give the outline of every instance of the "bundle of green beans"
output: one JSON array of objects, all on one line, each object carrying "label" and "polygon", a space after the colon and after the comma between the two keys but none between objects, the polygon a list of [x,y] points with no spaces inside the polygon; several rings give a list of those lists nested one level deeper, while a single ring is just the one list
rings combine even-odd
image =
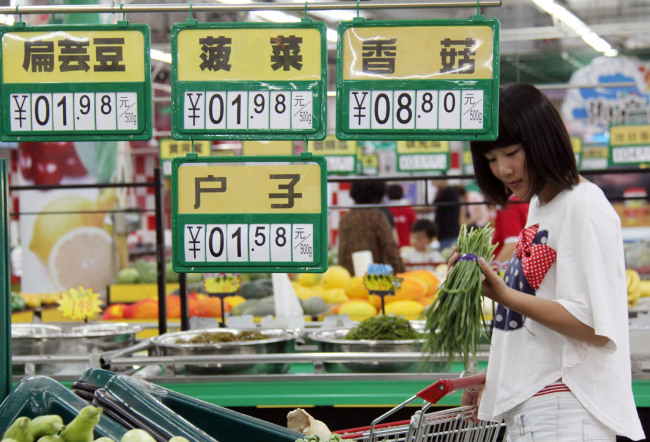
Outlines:
[{"label": "bundle of green beans", "polygon": [[477,229],[473,228],[467,229],[466,225],[462,225],[458,238],[457,248],[460,258],[455,264],[446,280],[441,284],[437,298],[426,312],[425,339],[425,351],[431,354],[445,354],[451,364],[457,356],[464,362],[465,369],[469,368],[470,355],[477,355],[479,340],[484,333],[487,337],[488,331],[483,317],[482,300],[482,273],[476,260],[480,257],[485,258],[488,262],[492,261],[495,247],[492,243],[493,229],[490,225]]}]

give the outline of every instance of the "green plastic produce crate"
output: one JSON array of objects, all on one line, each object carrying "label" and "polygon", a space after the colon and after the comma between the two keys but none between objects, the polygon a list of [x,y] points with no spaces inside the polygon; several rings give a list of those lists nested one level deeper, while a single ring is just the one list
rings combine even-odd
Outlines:
[{"label": "green plastic produce crate", "polygon": [[171,434],[184,436],[186,428],[197,427],[209,435],[209,439],[188,438],[193,441],[246,442],[294,442],[305,435],[281,426],[190,397],[136,378],[120,375],[102,369],[89,369],[82,376],[78,383],[72,387],[74,392],[79,384],[83,384],[85,394],[95,386],[94,396],[101,395],[107,392],[120,402],[122,407],[143,418],[161,430],[173,432]]},{"label": "green plastic produce crate", "polygon": [[[43,376],[31,376],[22,379],[0,405],[0,434],[1,436],[18,417],[26,416],[32,419],[41,415],[56,414],[62,417],[65,424],[73,420],[80,410],[89,404],[68,389],[53,379]],[[128,430],[105,415],[102,415],[99,422],[95,428],[95,438],[105,436],[119,441]]]}]

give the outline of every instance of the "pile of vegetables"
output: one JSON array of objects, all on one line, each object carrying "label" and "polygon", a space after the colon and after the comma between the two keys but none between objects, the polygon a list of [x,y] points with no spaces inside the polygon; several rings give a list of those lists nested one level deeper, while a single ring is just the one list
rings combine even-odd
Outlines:
[{"label": "pile of vegetables", "polygon": [[[38,416],[32,419],[23,416],[16,419],[5,432],[2,437],[2,442],[117,442],[108,437],[94,438],[94,430],[100,419],[103,409],[90,405],[81,409],[78,415],[68,424],[64,424],[62,417],[55,414]],[[140,429],[133,429],[126,432],[118,442],[157,442],[150,434]],[[171,438],[168,442],[189,442],[185,437],[176,436]]]},{"label": "pile of vegetables", "polygon": [[238,333],[218,332],[203,332],[189,339],[180,339],[176,340],[176,343],[183,344],[210,344],[226,342],[234,342],[251,341],[268,339],[268,336],[256,331],[243,331]]},{"label": "pile of vegetables", "polygon": [[369,318],[361,322],[350,330],[345,336],[345,340],[402,340],[421,339],[423,336],[412,327],[409,321],[402,317],[386,316],[381,315],[376,317]]},{"label": "pile of vegetables", "polygon": [[424,350],[432,354],[446,354],[450,363],[458,356],[464,361],[465,370],[469,368],[470,356],[478,353],[478,344],[482,336],[490,334],[483,317],[482,300],[482,272],[476,260],[481,257],[492,262],[495,246],[491,244],[494,230],[490,225],[478,229],[468,228],[463,224],[458,237],[457,248],[460,258],[455,264],[446,280],[441,284],[437,298],[426,312],[425,339]]}]

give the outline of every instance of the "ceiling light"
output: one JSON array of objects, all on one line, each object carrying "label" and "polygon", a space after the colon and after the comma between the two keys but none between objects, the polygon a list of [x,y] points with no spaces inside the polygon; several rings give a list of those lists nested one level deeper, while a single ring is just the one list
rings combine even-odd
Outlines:
[{"label": "ceiling light", "polygon": [[596,51],[600,52],[607,56],[614,56],[618,55],[618,51],[612,47],[609,43],[589,28],[590,27],[563,6],[558,4],[553,0],[532,0],[537,6],[552,16],[554,20],[558,20],[575,32],[579,36],[588,44],[593,47]]},{"label": "ceiling light", "polygon": [[170,64],[172,63],[172,60],[171,53],[167,53],[163,51],[156,49],[151,48],[150,52],[150,56],[152,60],[155,60],[163,62]]}]

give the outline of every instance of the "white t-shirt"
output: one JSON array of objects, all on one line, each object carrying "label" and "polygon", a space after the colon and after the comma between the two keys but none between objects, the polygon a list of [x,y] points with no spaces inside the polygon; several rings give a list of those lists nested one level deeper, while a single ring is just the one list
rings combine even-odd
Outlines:
[{"label": "white t-shirt", "polygon": [[559,302],[580,321],[595,329],[596,334],[608,337],[610,341],[605,347],[597,347],[563,335],[502,306],[497,308],[485,389],[480,404],[479,419],[499,420],[504,413],[526,400],[547,385],[561,379],[590,413],[618,434],[637,440],[645,438],[632,395],[626,282],[620,219],[600,189],[592,183],[581,183],[570,190],[561,192],[547,204],[540,206],[536,196],[531,200],[526,227],[531,233],[532,243],[520,260],[514,255],[504,276],[507,285],[525,293]]}]

